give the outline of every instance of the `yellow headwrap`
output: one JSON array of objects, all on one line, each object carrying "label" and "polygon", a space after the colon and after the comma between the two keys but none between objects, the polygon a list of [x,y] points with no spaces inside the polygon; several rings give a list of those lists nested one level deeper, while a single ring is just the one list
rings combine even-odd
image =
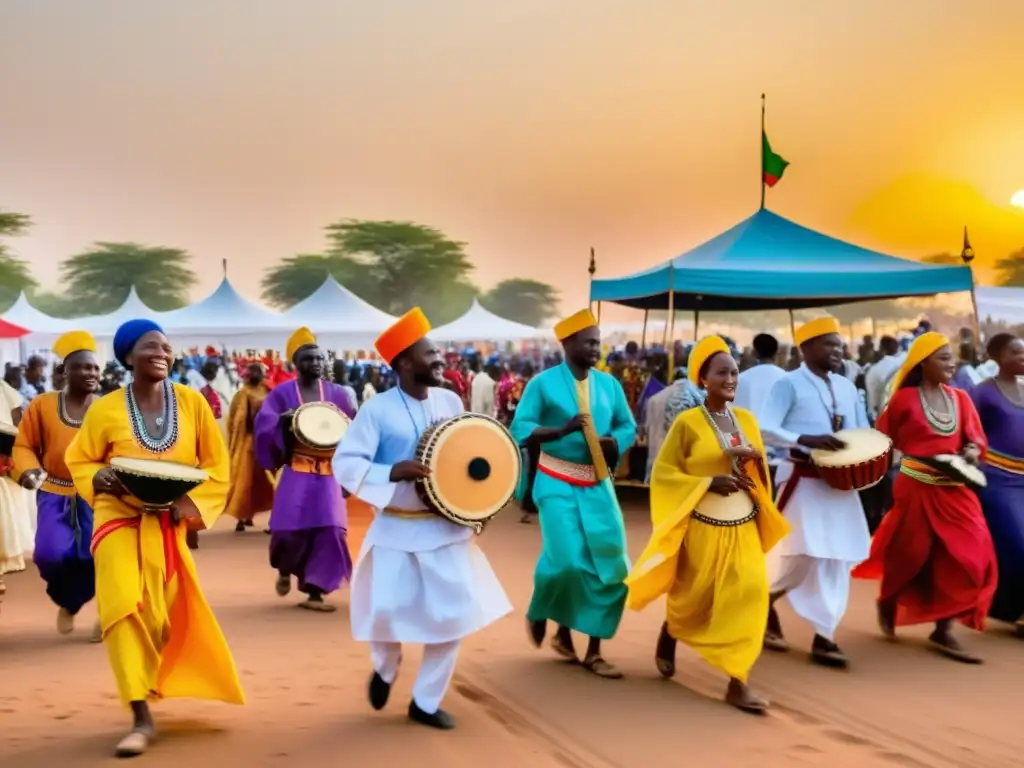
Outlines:
[{"label": "yellow headwrap", "polygon": [[303,326],[294,332],[289,338],[286,344],[285,357],[287,361],[293,362],[295,355],[300,348],[311,345],[316,345],[317,341],[315,336],[308,327]]},{"label": "yellow headwrap", "polygon": [[891,380],[890,393],[890,398],[899,390],[903,382],[915,367],[923,362],[933,354],[949,344],[947,337],[937,332],[927,332],[915,339],[908,351],[907,356],[900,368]]},{"label": "yellow headwrap", "polygon": [[833,317],[827,316],[812,320],[804,324],[795,330],[794,336],[794,340],[797,346],[801,346],[811,340],[829,334],[839,334],[841,330],[840,323]]},{"label": "yellow headwrap", "polygon": [[716,335],[712,335],[703,338],[696,344],[690,353],[687,368],[688,378],[695,385],[700,387],[699,373],[701,369],[707,360],[717,353],[731,354],[729,347],[721,337]]},{"label": "yellow headwrap", "polygon": [[554,334],[559,342],[563,341],[569,337],[585,329],[598,326],[597,320],[589,309],[584,309],[562,320],[554,326]]},{"label": "yellow headwrap", "polygon": [[414,307],[380,335],[375,342],[375,348],[385,362],[390,366],[395,357],[429,334],[431,326],[427,318],[419,307]]},{"label": "yellow headwrap", "polygon": [[55,355],[64,360],[72,354],[79,351],[87,351],[95,353],[98,351],[96,343],[92,335],[85,331],[70,331],[60,336],[54,343],[52,349]]}]

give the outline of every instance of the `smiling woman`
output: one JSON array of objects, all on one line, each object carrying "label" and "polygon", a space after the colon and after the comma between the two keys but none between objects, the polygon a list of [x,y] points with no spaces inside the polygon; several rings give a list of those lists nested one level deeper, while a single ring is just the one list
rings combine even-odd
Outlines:
[{"label": "smiling woman", "polygon": [[1024,208],[1024,189],[1020,189],[1011,196],[1010,200],[1010,204],[1016,207]]}]

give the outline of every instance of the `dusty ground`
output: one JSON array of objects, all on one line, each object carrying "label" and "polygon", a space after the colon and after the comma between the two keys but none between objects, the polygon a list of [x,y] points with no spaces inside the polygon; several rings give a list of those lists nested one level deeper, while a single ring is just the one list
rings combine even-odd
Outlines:
[{"label": "dusty ground", "polygon": [[[196,558],[206,593],[231,643],[250,701],[245,708],[186,701],[164,701],[155,709],[163,739],[142,761],[151,766],[302,766],[372,765],[412,758],[418,766],[629,768],[654,765],[864,768],[870,766],[1005,767],[1024,765],[1024,731],[1018,726],[1018,694],[1024,681],[1024,645],[998,625],[982,636],[962,631],[963,638],[987,659],[984,667],[965,667],[935,656],[923,647],[924,629],[904,632],[899,644],[880,641],[873,623],[872,583],[857,583],[850,612],[838,638],[854,662],[848,673],[812,668],[802,652],[810,633],[782,610],[794,651],[787,656],[765,655],[754,672],[754,682],[775,704],[768,718],[747,717],[720,704],[723,682],[681,646],[676,681],[661,681],[652,666],[653,644],[661,618],[657,609],[629,615],[605,654],[628,673],[625,681],[601,681],[526,644],[523,619],[539,537],[537,526],[518,525],[518,514],[509,510],[481,540],[516,607],[516,613],[467,641],[446,707],[459,719],[457,731],[441,734],[408,724],[403,717],[417,654],[410,653],[389,709],[374,714],[365,702],[368,653],[348,636],[345,590],[333,598],[344,608],[333,615],[310,614],[294,608],[295,597],[277,599],[266,557],[267,537],[258,531],[236,536],[226,524],[205,535]],[[54,611],[34,570],[7,577],[8,591],[0,616],[0,764],[31,768],[112,765],[109,751],[126,726],[102,648],[85,642],[94,613],[87,607],[75,636],[59,637],[54,630]],[[648,527],[640,498],[626,505],[633,554],[643,545]],[[355,522],[353,547],[362,535]]]}]

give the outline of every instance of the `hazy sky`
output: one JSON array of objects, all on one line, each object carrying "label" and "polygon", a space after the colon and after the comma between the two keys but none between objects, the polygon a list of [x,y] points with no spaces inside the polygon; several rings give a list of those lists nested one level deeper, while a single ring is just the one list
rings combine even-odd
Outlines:
[{"label": "hazy sky", "polygon": [[320,0],[1,0],[0,22],[0,207],[31,213],[37,223],[30,236],[13,244],[43,282],[56,281],[56,264],[96,240],[131,240],[186,248],[197,257],[201,297],[216,285],[224,256],[238,290],[256,299],[262,270],[284,256],[321,249],[323,225],[343,217],[408,219],[431,224],[468,243],[481,287],[511,276],[535,277],[557,284],[569,311],[586,300],[588,248],[597,248],[599,276],[623,274],[674,256],[755,211],[759,192],[759,94],[768,93],[768,132],[775,149],[793,163],[768,200],[771,209],[830,234],[902,255],[959,250],[962,225],[968,224],[981,265],[1024,245],[1024,212],[1006,205],[1024,180],[1024,3],[1018,0],[377,0],[362,3]]}]

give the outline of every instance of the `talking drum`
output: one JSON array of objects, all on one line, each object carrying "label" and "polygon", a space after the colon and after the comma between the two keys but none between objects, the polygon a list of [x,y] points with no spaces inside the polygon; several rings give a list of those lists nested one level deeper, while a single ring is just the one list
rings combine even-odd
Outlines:
[{"label": "talking drum", "polygon": [[832,488],[843,491],[860,491],[874,486],[884,478],[891,466],[892,458],[892,442],[885,434],[870,428],[840,430],[835,436],[847,446],[837,452],[815,449],[810,452],[811,460],[821,478]]},{"label": "talking drum", "polygon": [[168,461],[127,458],[111,458],[110,467],[114,474],[131,496],[138,500],[145,513],[158,514],[169,510],[177,501],[207,480],[209,476],[207,472],[196,467]]},{"label": "talking drum", "polygon": [[418,494],[429,510],[459,525],[472,528],[479,534],[486,523],[508,505],[516,491],[522,471],[522,460],[519,448],[505,427],[496,420],[482,415],[466,413],[433,425],[422,435],[415,457],[430,469],[430,475],[416,482]]},{"label": "talking drum", "polygon": [[293,452],[313,459],[330,460],[350,424],[348,416],[332,403],[324,402],[311,402],[299,406],[294,412],[291,424],[291,430],[294,437]]}]

